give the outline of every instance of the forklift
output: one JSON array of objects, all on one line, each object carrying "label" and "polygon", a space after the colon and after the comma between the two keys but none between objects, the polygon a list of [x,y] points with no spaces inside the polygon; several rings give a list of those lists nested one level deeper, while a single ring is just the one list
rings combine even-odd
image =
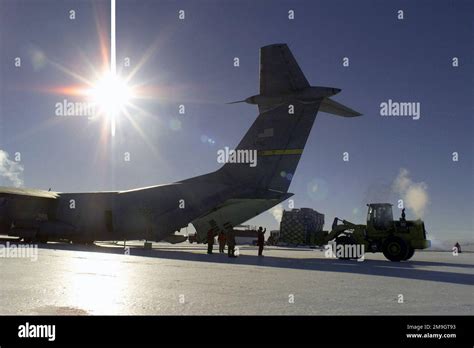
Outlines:
[{"label": "forklift", "polygon": [[431,243],[426,238],[426,232],[424,223],[421,219],[408,221],[405,217],[405,209],[403,209],[399,220],[393,220],[392,204],[388,203],[373,203],[368,204],[367,225],[355,224],[343,219],[335,218],[330,232],[326,231],[322,231],[316,235],[316,244],[323,245],[333,240],[336,245],[346,245],[363,244],[366,251],[374,252],[382,252],[387,259],[394,262],[405,261],[410,259],[414,254],[416,249],[425,249],[430,247]]}]

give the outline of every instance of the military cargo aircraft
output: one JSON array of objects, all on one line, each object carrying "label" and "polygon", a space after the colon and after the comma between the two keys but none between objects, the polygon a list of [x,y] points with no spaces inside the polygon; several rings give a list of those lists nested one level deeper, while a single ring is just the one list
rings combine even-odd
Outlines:
[{"label": "military cargo aircraft", "polygon": [[[286,44],[274,44],[260,48],[260,93],[241,101],[259,106],[259,114],[251,127],[220,169],[211,173],[174,183],[121,191],[76,193],[54,192],[33,189],[0,187],[0,234],[19,237],[28,242],[69,241],[76,243],[92,243],[96,241],[139,240],[181,242],[187,238],[174,233],[191,224],[196,228],[198,239],[204,240],[210,229],[216,234],[227,227],[238,225],[258,215],[292,196],[288,189],[318,111],[346,117],[360,116],[361,114],[328,98],[340,92],[339,88],[310,86],[293,55]],[[244,162],[247,153],[256,155],[254,165]],[[244,154],[238,158],[234,154]]]}]

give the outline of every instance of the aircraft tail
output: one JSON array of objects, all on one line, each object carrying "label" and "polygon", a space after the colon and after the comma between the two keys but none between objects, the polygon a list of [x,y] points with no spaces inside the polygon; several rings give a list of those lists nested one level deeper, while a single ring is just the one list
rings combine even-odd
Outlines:
[{"label": "aircraft tail", "polygon": [[[228,182],[244,186],[250,189],[255,189],[282,194],[287,193],[318,111],[319,110],[346,117],[359,116],[359,113],[328,98],[340,92],[340,89],[325,87],[311,87],[286,44],[275,44],[260,48],[260,94],[248,98],[243,101],[238,101],[258,105],[260,113],[240,143],[226,159],[226,163],[217,173]],[[254,159],[254,161],[242,161],[242,159]]]},{"label": "aircraft tail", "polygon": [[254,158],[255,162],[233,162],[230,155],[228,161],[218,172],[234,183],[238,183],[250,188],[286,193],[296,169],[319,108],[319,103],[306,105],[300,104],[294,104],[294,114],[288,114],[288,105],[284,104],[259,115],[234,151],[234,159]]},{"label": "aircraft tail", "polygon": [[[210,229],[215,232],[226,229],[226,226],[236,226],[252,218],[292,196],[288,191],[318,111],[323,111],[345,117],[360,116],[357,112],[329,99],[333,95],[341,91],[336,87],[311,87],[286,44],[278,44],[262,47],[260,51],[260,94],[230,104],[243,102],[259,106],[259,114],[253,124],[235,149],[226,148],[218,150],[218,160],[226,163],[217,171],[192,180],[201,180],[221,185],[223,198],[221,203],[196,219],[192,221],[200,240],[205,240]],[[226,196],[226,191],[233,194]]]}]

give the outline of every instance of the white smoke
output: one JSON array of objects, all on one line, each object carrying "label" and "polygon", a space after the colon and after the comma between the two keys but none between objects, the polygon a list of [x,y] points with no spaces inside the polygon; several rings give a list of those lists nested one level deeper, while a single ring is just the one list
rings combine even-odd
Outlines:
[{"label": "white smoke", "polygon": [[392,187],[393,191],[399,195],[403,201],[405,207],[409,209],[414,213],[417,218],[422,218],[424,214],[429,203],[429,197],[427,189],[427,185],[423,182],[415,182],[409,177],[409,173],[407,169],[401,168],[398,175],[394,181]]},{"label": "white smoke", "polygon": [[431,234],[429,234],[428,237],[431,243],[431,245],[430,249],[435,250],[443,250],[445,251],[450,250],[452,249],[452,245],[447,241],[444,241],[440,240],[435,236]]},{"label": "white smoke", "polygon": [[277,222],[279,224],[281,221],[283,214],[283,209],[284,211],[282,204],[278,204],[277,206],[273,207],[270,211],[270,212]]},{"label": "white smoke", "polygon": [[13,186],[18,187],[23,186],[23,182],[22,175],[24,169],[22,165],[10,159],[8,153],[0,149],[0,177],[8,180]]}]

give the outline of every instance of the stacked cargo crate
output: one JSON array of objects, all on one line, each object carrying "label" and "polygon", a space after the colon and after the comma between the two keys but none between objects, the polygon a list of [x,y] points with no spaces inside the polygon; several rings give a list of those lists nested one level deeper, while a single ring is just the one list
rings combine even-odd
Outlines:
[{"label": "stacked cargo crate", "polygon": [[315,234],[323,229],[324,223],[324,214],[321,214],[310,208],[302,208],[300,209],[294,209],[290,211],[284,211],[280,225],[280,242],[285,244],[298,245],[310,245],[314,244],[315,238]]}]

